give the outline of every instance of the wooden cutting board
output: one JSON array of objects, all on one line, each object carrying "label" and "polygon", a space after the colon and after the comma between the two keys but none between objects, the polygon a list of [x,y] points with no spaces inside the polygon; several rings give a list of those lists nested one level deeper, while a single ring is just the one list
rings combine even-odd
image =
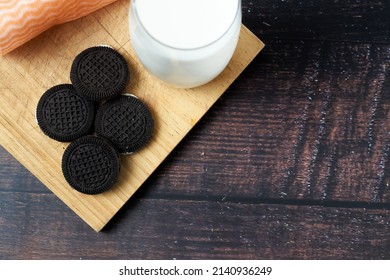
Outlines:
[{"label": "wooden cutting board", "polygon": [[[209,84],[193,89],[176,89],[163,84],[147,73],[139,63],[132,48],[129,36],[127,21],[129,1],[120,0],[86,17],[53,28],[12,52],[0,58],[0,144],[6,149],[67,205],[95,230],[100,231],[202,117],[261,50],[265,45],[246,28],[242,26],[238,47],[230,63],[223,73]],[[155,119],[155,132],[152,140],[146,147],[130,156],[122,156],[122,167],[118,183],[108,192],[92,196],[81,194],[71,188],[64,179],[61,170],[61,161],[64,150],[68,144],[54,141],[44,135],[40,130],[35,120],[35,111],[38,100],[47,89],[57,84],[70,82],[69,74],[72,61],[77,54],[88,47],[101,44],[110,45],[124,55],[129,64],[132,75],[127,91],[135,94],[149,106]]]}]

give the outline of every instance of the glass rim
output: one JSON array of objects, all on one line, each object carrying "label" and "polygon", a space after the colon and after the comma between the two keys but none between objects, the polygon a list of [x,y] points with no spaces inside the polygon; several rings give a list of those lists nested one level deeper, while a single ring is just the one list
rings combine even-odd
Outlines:
[{"label": "glass rim", "polygon": [[234,24],[237,18],[241,13],[241,0],[237,0],[237,4],[236,13],[228,27],[218,38],[212,41],[211,42],[201,46],[192,48],[183,48],[172,46],[168,44],[162,42],[156,38],[152,35],[150,33],[147,28],[146,29],[140,18],[137,11],[135,3],[138,0],[131,0],[131,8],[138,22],[147,35],[159,44],[170,49],[178,50],[183,51],[190,51],[202,49],[206,48],[211,45],[215,44],[217,42],[227,34]]}]

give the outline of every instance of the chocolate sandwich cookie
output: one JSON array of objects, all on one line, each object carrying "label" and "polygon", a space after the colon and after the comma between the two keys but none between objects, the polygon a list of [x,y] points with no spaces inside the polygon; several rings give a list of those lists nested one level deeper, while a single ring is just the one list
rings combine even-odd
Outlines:
[{"label": "chocolate sandwich cookie", "polygon": [[44,133],[51,138],[61,142],[69,142],[87,134],[92,130],[94,122],[95,112],[95,107],[93,102],[77,94],[75,88],[70,84],[62,84],[53,87],[46,91],[39,100],[36,111],[36,118],[39,126]]},{"label": "chocolate sandwich cookie", "polygon": [[115,99],[107,101],[97,111],[95,123],[95,130],[97,135],[104,137],[113,143],[120,153],[127,154],[134,152],[142,147],[151,139],[154,127],[154,123],[152,115],[147,106],[142,103],[139,99],[131,95],[123,95]]},{"label": "chocolate sandwich cookie", "polygon": [[84,137],[77,139],[68,146],[64,153],[62,161],[62,171],[65,178],[72,188],[84,194],[98,194],[108,190],[116,183],[120,170],[120,163],[119,154],[110,142],[102,137],[90,136],[84,136]]},{"label": "chocolate sandwich cookie", "polygon": [[112,48],[107,46],[96,46],[87,49],[78,54],[74,60],[71,67],[70,78],[72,83],[79,93],[87,98],[95,101],[99,101],[105,99],[109,99],[117,96],[123,92],[129,82],[130,74],[127,62],[121,54]]}]

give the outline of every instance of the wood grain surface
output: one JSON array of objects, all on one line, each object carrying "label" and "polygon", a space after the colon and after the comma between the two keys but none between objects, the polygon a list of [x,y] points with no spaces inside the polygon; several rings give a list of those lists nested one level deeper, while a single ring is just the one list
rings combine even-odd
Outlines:
[{"label": "wood grain surface", "polygon": [[[0,144],[12,154],[45,185],[50,189],[67,205],[95,230],[100,231],[192,128],[261,50],[265,45],[243,25],[236,50],[229,64],[218,77],[206,85],[192,89],[178,89],[165,85],[147,73],[138,60],[132,48],[128,30],[126,29],[128,20],[128,1],[119,1],[81,19],[56,27],[0,59],[2,87],[0,91],[0,101],[4,106],[0,114]],[[69,74],[73,59],[82,49],[101,44],[110,45],[122,53],[129,63],[131,79],[126,91],[135,95],[149,107],[155,121],[153,136],[149,144],[144,148],[128,156],[121,156],[121,170],[118,181],[109,191],[93,196],[80,193],[71,188],[65,180],[61,170],[61,163],[64,150],[68,144],[60,143],[49,138],[42,133],[35,120],[35,112],[38,101],[46,90],[57,84],[69,83]],[[66,49],[62,46],[56,46],[66,41]],[[70,27],[74,36],[68,36]],[[40,69],[34,72],[30,69]]]},{"label": "wood grain surface", "polygon": [[357,1],[243,0],[243,23],[265,43],[266,47],[150,177],[143,186],[100,233],[94,233],[6,151],[0,149],[0,257],[4,259],[229,259],[390,259],[390,17],[390,2],[381,0]]}]

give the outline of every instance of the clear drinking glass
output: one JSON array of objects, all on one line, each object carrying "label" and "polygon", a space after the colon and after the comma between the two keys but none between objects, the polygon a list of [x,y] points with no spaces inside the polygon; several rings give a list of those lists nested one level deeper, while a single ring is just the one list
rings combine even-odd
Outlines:
[{"label": "clear drinking glass", "polygon": [[[129,14],[129,27],[132,45],[139,59],[148,72],[167,83],[180,88],[190,88],[202,85],[212,80],[222,72],[228,64],[236,48],[240,32],[242,15],[241,8],[241,0],[131,0]],[[228,3],[230,7],[226,8]]]}]

